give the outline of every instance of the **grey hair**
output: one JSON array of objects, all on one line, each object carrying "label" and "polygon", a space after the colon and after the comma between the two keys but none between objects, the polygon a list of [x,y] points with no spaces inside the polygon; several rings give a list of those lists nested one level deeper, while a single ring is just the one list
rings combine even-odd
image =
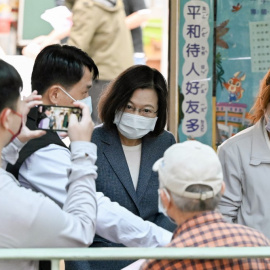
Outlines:
[{"label": "grey hair", "polygon": [[[172,198],[175,204],[181,211],[186,212],[208,211],[214,211],[217,206],[220,200],[222,195],[220,191],[215,197],[211,198],[205,200],[197,199],[186,198],[175,194],[171,191],[170,190]],[[208,186],[199,184],[195,184],[197,185],[192,185],[187,188],[186,191],[193,193],[202,193],[210,191],[212,191],[212,188]]]}]

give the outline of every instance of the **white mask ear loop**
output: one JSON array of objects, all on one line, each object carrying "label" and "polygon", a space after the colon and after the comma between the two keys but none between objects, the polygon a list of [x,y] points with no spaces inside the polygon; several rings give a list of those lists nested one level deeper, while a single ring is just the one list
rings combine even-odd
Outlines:
[{"label": "white mask ear loop", "polygon": [[166,188],[163,188],[163,190],[169,202],[171,201],[171,198]]},{"label": "white mask ear loop", "polygon": [[59,89],[61,90],[74,101],[76,102],[77,100],[72,97],[67,91],[62,88],[63,87],[58,86]]},{"label": "white mask ear loop", "polygon": [[[170,196],[166,188],[161,188],[159,189],[158,190],[159,196],[161,194],[161,190],[164,191],[166,197],[167,197],[169,203],[171,200]],[[164,209],[166,210],[168,209],[165,209],[165,206]]]},{"label": "white mask ear loop", "polygon": [[[161,190],[163,190],[165,194],[166,198],[167,197],[169,203],[171,200],[171,196],[169,194],[167,189],[163,187],[164,188],[160,188],[158,189],[159,197],[160,197]],[[172,223],[176,223],[175,222],[170,216],[168,216],[167,212],[167,208],[166,208],[162,205],[165,212],[163,212],[169,219]]]}]

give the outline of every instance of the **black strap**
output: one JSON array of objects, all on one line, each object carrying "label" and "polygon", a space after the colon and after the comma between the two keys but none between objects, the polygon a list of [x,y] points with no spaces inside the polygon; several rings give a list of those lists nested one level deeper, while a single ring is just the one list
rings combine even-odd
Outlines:
[{"label": "black strap", "polygon": [[[6,170],[14,175],[17,180],[18,178],[19,171],[21,166],[28,157],[38,150],[47,146],[51,144],[54,144],[62,146],[66,148],[68,147],[62,142],[57,133],[52,131],[46,131],[46,135],[43,136],[39,138],[31,140],[22,148],[19,154],[19,157],[17,161],[14,165],[8,164]],[[26,126],[31,130],[35,130],[37,129],[36,124],[37,108],[32,108],[28,115]]]}]

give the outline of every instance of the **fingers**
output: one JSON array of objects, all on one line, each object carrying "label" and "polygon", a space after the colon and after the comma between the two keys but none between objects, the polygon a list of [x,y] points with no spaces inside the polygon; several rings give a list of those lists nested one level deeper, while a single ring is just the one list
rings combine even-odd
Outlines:
[{"label": "fingers", "polygon": [[90,113],[89,109],[87,105],[81,102],[75,101],[77,102],[72,103],[77,107],[78,107],[82,109],[82,118],[80,122],[84,123],[85,124],[89,123],[89,121],[92,121],[90,114]]},{"label": "fingers", "polygon": [[23,113],[25,117],[28,113],[29,113],[30,109],[34,107],[43,103],[42,100],[42,96],[37,94],[37,92],[35,89],[30,95],[26,97],[24,95],[23,99],[24,105],[25,105]]},{"label": "fingers", "polygon": [[90,141],[91,139],[92,133],[94,126],[94,124],[91,118],[89,110],[86,104],[79,102],[74,102],[74,106],[78,107],[82,109],[82,117],[81,121],[78,121],[77,117],[75,114],[71,114],[69,118],[69,122],[68,133],[70,141]]},{"label": "fingers", "polygon": [[34,107],[43,103],[41,100],[32,100],[28,102],[27,101],[26,105],[29,109]]},{"label": "fingers", "polygon": [[46,131],[42,130],[34,130],[36,131],[31,131],[29,140],[30,139],[38,138],[46,134]]},{"label": "fingers", "polygon": [[69,127],[72,127],[73,125],[78,123],[78,120],[76,115],[75,114],[71,114],[69,117]]},{"label": "fingers", "polygon": [[30,130],[25,126],[23,126],[23,127],[20,134],[18,135],[18,139],[22,142],[24,143],[32,139],[40,137],[46,134],[46,131],[42,130],[36,130],[32,131]]},{"label": "fingers", "polygon": [[37,90],[34,90],[29,96],[25,96],[24,95],[23,100],[27,103],[33,100],[41,100],[42,98],[42,97],[40,94],[39,96]]},{"label": "fingers", "polygon": [[68,135],[67,131],[61,131],[63,132],[58,132],[58,134],[61,138],[62,139],[68,137]]}]

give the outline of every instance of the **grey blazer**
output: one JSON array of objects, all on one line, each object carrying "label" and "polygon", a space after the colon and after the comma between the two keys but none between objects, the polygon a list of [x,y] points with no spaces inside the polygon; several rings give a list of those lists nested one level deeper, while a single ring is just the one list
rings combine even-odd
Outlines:
[{"label": "grey blazer", "polygon": [[171,231],[175,230],[175,225],[169,221],[167,217],[158,212],[158,192],[157,192],[159,185],[157,173],[152,171],[152,167],[155,161],[163,156],[165,150],[173,144],[175,143],[175,137],[170,133],[165,131],[160,135],[156,137],[145,136],[142,141],[142,147],[141,162],[137,190],[135,190],[119,137],[117,129],[109,131],[101,125],[93,131],[92,141],[97,145],[98,152],[96,165],[98,166],[98,177],[96,181],[97,191],[101,191],[113,201],[115,201],[130,211],[146,220],[151,221],[162,227]]},{"label": "grey blazer", "polygon": [[[166,229],[172,231],[177,227],[163,214],[158,212],[158,189],[159,185],[157,173],[152,171],[152,167],[155,161],[163,156],[164,151],[173,144],[175,143],[175,137],[170,133],[165,131],[157,137],[153,137],[145,136],[142,141],[142,147],[141,162],[137,190],[135,190],[120,140],[117,129],[110,131],[101,125],[95,128],[92,137],[92,142],[97,145],[97,159],[96,164],[98,168],[98,177],[96,180],[97,191],[101,191],[113,201],[115,201],[133,213]],[[133,262],[131,261],[87,261],[88,265],[91,270],[119,270]],[[123,245],[113,243],[96,235],[92,247],[118,247]],[[77,268],[70,268],[72,270]]]}]

